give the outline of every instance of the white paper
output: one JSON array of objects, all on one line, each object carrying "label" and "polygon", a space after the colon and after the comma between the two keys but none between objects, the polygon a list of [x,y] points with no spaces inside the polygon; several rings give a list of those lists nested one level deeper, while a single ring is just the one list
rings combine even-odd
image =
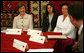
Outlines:
[{"label": "white paper", "polygon": [[36,36],[30,36],[30,39],[28,40],[32,41],[44,44],[45,38],[45,36],[38,36],[34,35]]},{"label": "white paper", "polygon": [[5,33],[6,33],[6,30],[3,30],[0,32]]},{"label": "white paper", "polygon": [[14,47],[24,52],[25,52],[26,47],[28,47],[27,43],[21,41],[16,39],[14,39],[13,46]]},{"label": "white paper", "polygon": [[17,35],[21,35],[22,31],[22,29],[7,29],[6,32],[6,34],[12,34]]},{"label": "white paper", "polygon": [[34,36],[37,35],[35,36],[40,36],[42,33],[42,31],[38,30],[34,30],[28,29],[27,32],[28,35]]},{"label": "white paper", "polygon": [[53,52],[55,50],[53,49],[30,49],[26,52]]},{"label": "white paper", "polygon": [[67,36],[65,35],[48,35],[47,34],[48,38],[54,39],[53,38],[65,39],[67,39]]}]

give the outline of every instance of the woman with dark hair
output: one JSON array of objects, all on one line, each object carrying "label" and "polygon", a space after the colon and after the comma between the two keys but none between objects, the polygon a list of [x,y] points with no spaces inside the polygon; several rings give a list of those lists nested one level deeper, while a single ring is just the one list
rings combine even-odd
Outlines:
[{"label": "woman with dark hair", "polygon": [[74,39],[75,39],[76,32],[76,28],[75,27],[70,21],[68,13],[68,5],[70,4],[65,3],[61,5],[62,9],[61,7],[62,11],[62,14],[64,14],[59,16],[58,15],[57,24],[55,28],[54,32],[60,32],[65,35],[67,35],[67,37]]},{"label": "woman with dark hair", "polygon": [[67,36],[67,39],[65,40],[61,40],[61,45],[62,43],[61,50],[65,51],[66,47],[71,44],[72,44],[76,37],[76,33],[77,29],[75,27],[70,21],[69,15],[68,12],[68,5],[70,4],[65,3],[61,5],[62,14],[64,14],[59,16],[58,15],[57,23],[56,28],[55,26],[54,32],[61,32],[62,34]]},{"label": "woman with dark hair", "polygon": [[14,17],[13,24],[13,28],[17,28],[21,29],[25,31],[28,29],[33,29],[33,24],[32,15],[27,14],[26,11],[26,7],[24,3],[23,2],[19,2],[21,3],[18,3],[16,7],[17,7],[17,10],[19,14],[18,16]]},{"label": "woman with dark hair", "polygon": [[53,4],[47,4],[46,8],[46,12],[43,19],[43,27],[42,31],[44,32],[48,32],[53,31],[56,25],[58,14],[58,12],[57,14],[54,8]]}]

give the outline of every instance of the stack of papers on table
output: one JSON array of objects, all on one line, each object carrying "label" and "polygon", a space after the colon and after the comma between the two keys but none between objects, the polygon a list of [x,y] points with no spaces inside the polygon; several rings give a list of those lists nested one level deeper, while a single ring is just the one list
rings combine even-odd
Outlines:
[{"label": "stack of papers on table", "polygon": [[55,50],[53,49],[30,49],[26,52],[53,52]]},{"label": "stack of papers on table", "polygon": [[67,39],[67,36],[65,35],[47,35],[47,38],[50,39]]}]

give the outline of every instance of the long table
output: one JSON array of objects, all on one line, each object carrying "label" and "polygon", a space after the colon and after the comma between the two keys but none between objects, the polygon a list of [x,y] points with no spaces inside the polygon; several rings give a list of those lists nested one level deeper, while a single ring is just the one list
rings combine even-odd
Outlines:
[{"label": "long table", "polygon": [[[48,40],[48,42],[44,42],[44,44],[36,43],[38,42],[29,41],[30,36],[29,34],[28,36],[26,31],[22,31],[24,32],[20,35],[11,35],[9,34],[1,33],[1,52],[23,52],[13,47],[13,41],[14,39],[18,39],[19,40],[27,43],[29,47],[29,49],[41,49],[45,48],[45,49],[49,48],[53,48],[54,46],[57,42],[57,40]],[[61,35],[62,33],[48,32],[43,32],[43,36],[50,35]],[[28,50],[24,51],[27,52],[27,51]]]}]

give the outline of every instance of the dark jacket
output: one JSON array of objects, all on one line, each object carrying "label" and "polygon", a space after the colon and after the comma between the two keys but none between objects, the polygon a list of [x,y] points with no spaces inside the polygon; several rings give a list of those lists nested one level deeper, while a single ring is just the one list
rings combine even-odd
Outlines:
[{"label": "dark jacket", "polygon": [[82,31],[80,35],[79,34],[78,42],[76,48],[77,48],[76,52],[83,52],[83,28]]},{"label": "dark jacket", "polygon": [[[44,15],[43,20],[43,27],[42,31],[45,32],[47,32],[50,24],[49,21],[49,16],[48,15]],[[56,26],[57,20],[57,19],[59,15],[58,13],[54,13],[54,15],[51,22],[51,31],[53,31]]]}]

